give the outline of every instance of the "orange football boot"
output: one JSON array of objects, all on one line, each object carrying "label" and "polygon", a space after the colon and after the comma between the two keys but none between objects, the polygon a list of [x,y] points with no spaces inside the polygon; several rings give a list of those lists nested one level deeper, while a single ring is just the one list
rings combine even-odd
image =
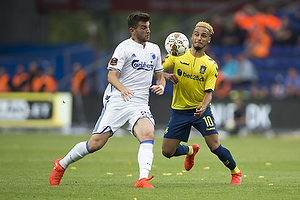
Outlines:
[{"label": "orange football boot", "polygon": [[231,185],[241,185],[242,179],[242,174],[240,171],[239,173],[233,174],[232,175]]},{"label": "orange football boot", "polygon": [[59,161],[62,159],[57,159],[54,163],[52,172],[50,176],[50,185],[54,186],[55,185],[59,185],[61,178],[62,178],[65,171],[65,170],[59,163]]},{"label": "orange football boot", "polygon": [[188,172],[194,165],[194,158],[200,148],[198,144],[195,144],[191,145],[193,148],[193,154],[189,156],[187,154],[185,161],[185,165],[184,163],[185,167],[185,168]]},{"label": "orange football boot", "polygon": [[151,177],[147,179],[148,178],[143,178],[139,180],[135,183],[134,187],[136,188],[140,187],[138,188],[155,188],[149,183],[149,179],[150,181],[154,176],[152,175]]}]

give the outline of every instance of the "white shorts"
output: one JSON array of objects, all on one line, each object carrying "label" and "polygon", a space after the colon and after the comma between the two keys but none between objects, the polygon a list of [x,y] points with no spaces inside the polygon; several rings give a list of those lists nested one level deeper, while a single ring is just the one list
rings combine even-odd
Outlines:
[{"label": "white shorts", "polygon": [[121,102],[115,103],[109,102],[108,104],[104,105],[103,110],[102,108],[101,116],[99,117],[97,122],[92,133],[95,134],[103,133],[108,131],[112,131],[111,136],[120,128],[122,128],[129,131],[133,134],[133,128],[136,122],[141,118],[146,117],[155,125],[155,122],[152,115],[148,105],[141,105],[131,104],[128,102]]}]

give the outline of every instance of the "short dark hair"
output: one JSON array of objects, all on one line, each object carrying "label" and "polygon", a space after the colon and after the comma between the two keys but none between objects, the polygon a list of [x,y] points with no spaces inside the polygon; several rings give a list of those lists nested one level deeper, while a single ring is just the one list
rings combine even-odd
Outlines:
[{"label": "short dark hair", "polygon": [[128,28],[132,27],[133,28],[137,28],[137,26],[138,22],[143,21],[141,22],[146,22],[150,21],[150,14],[139,11],[132,13],[127,17],[127,20]]}]

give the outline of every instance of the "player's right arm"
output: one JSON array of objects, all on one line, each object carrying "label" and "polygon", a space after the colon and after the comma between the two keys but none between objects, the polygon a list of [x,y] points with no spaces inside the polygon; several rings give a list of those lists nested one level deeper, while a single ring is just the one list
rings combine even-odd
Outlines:
[{"label": "player's right arm", "polygon": [[162,64],[164,68],[164,75],[165,79],[173,83],[173,84],[177,84],[178,82],[178,77],[173,73],[169,73],[165,71],[175,68],[174,67],[173,56],[169,55],[167,55],[167,56],[164,60]]},{"label": "player's right arm", "polygon": [[134,94],[134,92],[132,90],[128,89],[119,81],[118,76],[120,72],[117,70],[110,69],[108,72],[107,79],[108,77],[108,82],[118,90],[119,90],[124,101],[128,101]]}]

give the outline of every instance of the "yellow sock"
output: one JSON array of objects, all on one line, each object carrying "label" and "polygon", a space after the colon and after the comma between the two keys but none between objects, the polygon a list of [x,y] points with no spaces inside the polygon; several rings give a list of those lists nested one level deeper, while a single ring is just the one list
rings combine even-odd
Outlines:
[{"label": "yellow sock", "polygon": [[231,169],[231,174],[235,174],[240,172],[239,168],[236,166],[232,171]]},{"label": "yellow sock", "polygon": [[193,147],[191,146],[187,146],[189,147],[189,151],[187,155],[187,156],[191,156],[193,153]]}]

